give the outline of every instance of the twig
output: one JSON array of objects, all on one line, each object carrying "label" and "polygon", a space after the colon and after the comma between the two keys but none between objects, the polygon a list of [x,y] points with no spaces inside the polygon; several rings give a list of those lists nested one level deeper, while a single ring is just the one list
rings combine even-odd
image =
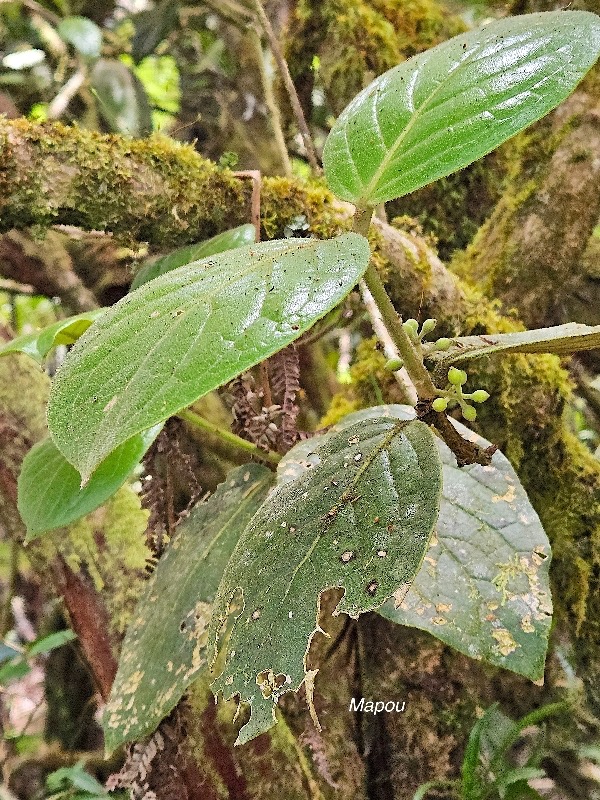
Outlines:
[{"label": "twig", "polygon": [[0,291],[11,294],[34,295],[39,293],[35,288],[29,284],[25,284],[9,279],[0,279]]},{"label": "twig", "polygon": [[251,211],[251,221],[255,228],[256,234],[256,242],[259,242],[261,238],[260,215],[261,207],[261,174],[259,170],[245,170],[243,171],[237,171],[233,173],[236,177],[249,178],[252,180]]},{"label": "twig", "polygon": [[[388,331],[384,323],[378,308],[371,293],[367,287],[364,281],[360,281],[360,286],[363,302],[370,316],[373,329],[375,333],[383,345],[385,355],[389,359],[394,359],[399,357],[399,352]],[[413,383],[406,369],[403,366],[402,369],[395,371],[394,374],[403,391],[407,402],[414,406],[418,400],[417,392]]]},{"label": "twig", "polygon": [[286,61],[272,26],[264,10],[261,0],[254,0],[254,6],[262,27],[269,41],[270,48],[273,54],[283,81],[299,128],[310,165],[319,176],[322,172],[311,135]]},{"label": "twig", "polygon": [[7,594],[3,604],[0,619],[0,638],[4,638],[11,628],[12,608],[12,600],[16,593],[18,574],[20,544],[16,541],[12,541],[10,545],[10,555],[9,576],[6,589]]},{"label": "twig", "polygon": [[86,78],[86,70],[80,67],[63,86],[59,92],[49,104],[47,113],[48,119],[53,120],[57,119],[63,115],[72,99],[73,99],[83,85]]},{"label": "twig", "polygon": [[179,418],[216,436],[229,445],[239,450],[244,452],[250,457],[254,457],[275,466],[281,459],[281,455],[273,451],[266,451],[254,444],[229,431],[218,426],[206,420],[202,417],[188,409],[180,411],[177,415]]},{"label": "twig", "polygon": [[250,29],[250,37],[255,47],[256,57],[263,87],[264,100],[269,111],[274,136],[281,160],[284,173],[286,177],[292,177],[292,167],[282,128],[280,112],[273,92],[271,79],[267,72],[265,65],[264,54],[260,37],[257,31]]}]

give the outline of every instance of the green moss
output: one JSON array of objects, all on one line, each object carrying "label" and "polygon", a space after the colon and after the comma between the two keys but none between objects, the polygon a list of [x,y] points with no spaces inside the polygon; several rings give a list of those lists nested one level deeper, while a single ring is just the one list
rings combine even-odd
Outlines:
[{"label": "green moss", "polygon": [[140,592],[145,566],[151,554],[145,544],[144,533],[147,522],[148,512],[141,509],[139,497],[126,484],[99,509],[70,526],[67,530],[67,535],[57,546],[68,565],[75,572],[85,571],[90,577],[97,591],[103,595],[111,621],[111,628],[118,633],[124,633]]},{"label": "green moss", "polygon": [[336,0],[302,0],[297,5],[287,34],[287,55],[291,72],[306,108],[310,106],[314,75],[312,69],[314,55],[319,58],[319,80],[324,88],[329,106],[336,116],[359,90],[375,77],[416,53],[435,45],[465,29],[459,17],[452,15],[441,3],[430,0]]},{"label": "green moss", "polygon": [[138,140],[65,126],[57,123],[39,125],[23,120],[0,123],[0,195],[2,199],[2,229],[32,225],[47,227],[56,222],[62,222],[68,212],[70,223],[86,229],[110,230],[126,242],[147,241],[167,246],[206,238],[227,227],[247,221],[250,188],[231,174],[199,156],[192,148],[160,135]]}]

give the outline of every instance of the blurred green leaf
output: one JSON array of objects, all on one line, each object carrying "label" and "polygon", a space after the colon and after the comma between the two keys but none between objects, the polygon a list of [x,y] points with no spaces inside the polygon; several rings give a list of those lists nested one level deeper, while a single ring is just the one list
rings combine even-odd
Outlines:
[{"label": "blurred green leaf", "polygon": [[151,111],[146,94],[140,81],[128,67],[120,61],[112,59],[99,59],[90,73],[90,85],[97,98],[99,113],[112,131],[138,137],[144,136],[152,131]]},{"label": "blurred green leaf", "polygon": [[93,21],[86,17],[78,16],[69,16],[60,21],[57,28],[58,32],[62,39],[70,44],[82,55],[87,58],[93,59],[99,57],[102,44],[102,31]]},{"label": "blurred green leaf", "polygon": [[96,309],[59,321],[36,332],[20,336],[0,347],[0,356],[21,352],[28,355],[42,365],[45,358],[52,348],[62,344],[67,345],[73,344],[102,313],[105,309]]},{"label": "blurred green leaf", "polygon": [[27,646],[26,655],[29,658],[50,652],[77,638],[76,634],[72,630],[66,629],[45,636],[36,640]]}]

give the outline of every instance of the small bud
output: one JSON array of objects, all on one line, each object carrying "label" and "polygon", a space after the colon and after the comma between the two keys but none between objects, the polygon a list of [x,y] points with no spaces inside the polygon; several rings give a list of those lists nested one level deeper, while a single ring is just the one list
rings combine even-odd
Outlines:
[{"label": "small bud", "polygon": [[451,367],[448,372],[448,380],[452,385],[458,386],[463,385],[467,380],[467,373],[463,370]]},{"label": "small bud", "polygon": [[465,419],[471,422],[475,421],[477,416],[477,412],[475,408],[466,404],[461,407],[462,415]]},{"label": "small bud", "polygon": [[478,403],[482,403],[489,399],[490,395],[487,391],[480,389],[471,394],[471,401]]},{"label": "small bud", "polygon": [[442,337],[435,342],[435,349],[441,351],[445,351],[449,349],[452,343],[450,339],[445,337]]},{"label": "small bud", "polygon": [[438,397],[433,401],[432,406],[433,410],[437,412],[441,412],[445,411],[448,406],[448,400],[442,397]]},{"label": "small bud", "polygon": [[437,319],[426,319],[423,323],[421,329],[421,336],[425,335],[429,333],[434,330],[437,324]]},{"label": "small bud", "polygon": [[410,318],[402,323],[403,327],[410,339],[415,343],[418,339],[418,324],[417,320]]},{"label": "small bud", "polygon": [[393,372],[399,370],[403,367],[404,363],[402,359],[398,358],[391,358],[385,363],[384,368],[386,371]]}]

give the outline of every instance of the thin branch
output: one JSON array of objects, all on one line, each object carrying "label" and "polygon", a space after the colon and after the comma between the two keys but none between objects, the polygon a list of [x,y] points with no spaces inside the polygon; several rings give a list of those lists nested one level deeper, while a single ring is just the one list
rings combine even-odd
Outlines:
[{"label": "thin branch", "polygon": [[260,242],[261,236],[261,223],[260,219],[261,205],[261,172],[258,170],[246,170],[242,171],[237,171],[233,173],[236,177],[249,178],[252,180],[251,213],[251,223],[254,225],[256,234],[256,242]]},{"label": "thin branch", "polygon": [[270,47],[276,62],[290,101],[301,134],[308,159],[312,168],[318,176],[322,173],[313,140],[290,73],[288,65],[269,19],[264,10],[261,0],[254,0],[254,6],[262,27],[269,41]]},{"label": "thin branch", "polygon": [[[378,307],[364,281],[360,281],[360,286],[363,302],[369,314],[374,332],[383,345],[385,356],[389,359],[394,359],[399,357],[399,351],[392,339],[383,321]],[[407,401],[414,406],[418,400],[418,396],[414,385],[406,369],[403,367],[393,373],[401,388]]]},{"label": "thin branch", "polygon": [[282,164],[283,170],[286,177],[292,177],[292,167],[283,132],[280,112],[273,91],[271,79],[266,70],[264,53],[260,37],[257,31],[250,29],[250,37],[255,49],[257,62],[261,78],[263,89],[264,99],[268,109],[273,130],[275,140]]},{"label": "thin branch", "polygon": [[276,465],[281,459],[281,455],[272,451],[266,451],[254,444],[229,431],[218,426],[206,420],[202,417],[189,409],[181,410],[177,415],[179,418],[216,436],[229,445],[251,457],[264,461],[272,465]]},{"label": "thin branch", "polygon": [[49,104],[47,113],[48,119],[53,120],[60,118],[63,115],[72,99],[75,97],[85,82],[86,76],[86,72],[84,68],[79,68],[66,82],[58,93]]}]

